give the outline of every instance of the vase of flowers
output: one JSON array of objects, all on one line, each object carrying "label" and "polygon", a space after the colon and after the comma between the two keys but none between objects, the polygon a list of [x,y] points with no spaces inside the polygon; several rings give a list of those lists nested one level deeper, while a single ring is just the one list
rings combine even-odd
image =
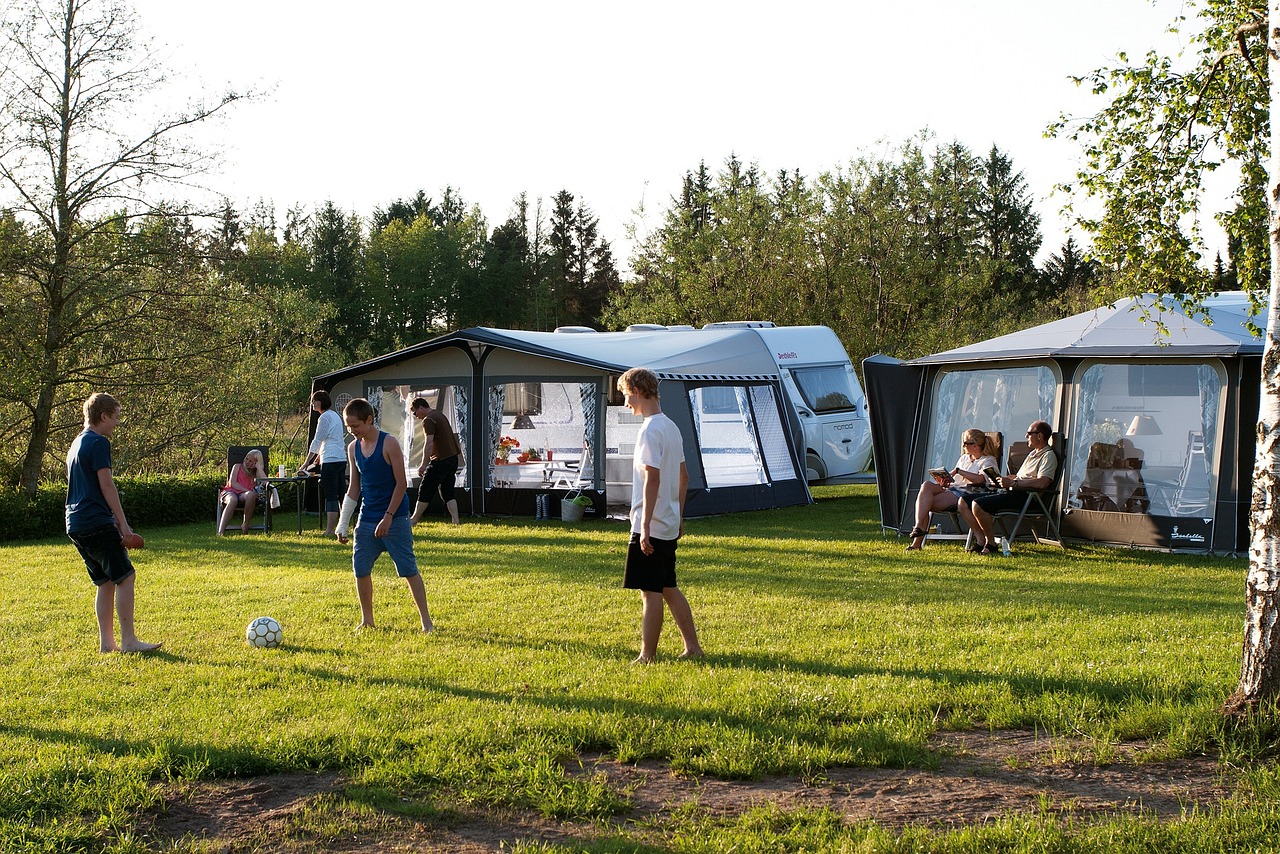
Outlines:
[{"label": "vase of flowers", "polygon": [[516,438],[508,436],[501,436],[497,450],[499,463],[506,463],[513,448],[520,448],[520,443]]}]

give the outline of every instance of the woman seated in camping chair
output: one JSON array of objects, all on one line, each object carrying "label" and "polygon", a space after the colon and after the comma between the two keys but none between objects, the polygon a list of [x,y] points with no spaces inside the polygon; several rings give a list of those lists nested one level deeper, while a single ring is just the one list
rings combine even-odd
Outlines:
[{"label": "woman seated in camping chair", "polygon": [[223,536],[238,506],[244,505],[244,516],[241,528],[242,533],[248,533],[254,510],[262,490],[265,486],[263,479],[267,477],[262,452],[257,449],[252,449],[246,454],[242,463],[235,464],[232,468],[226,483],[220,492],[219,499],[224,508],[221,515],[217,529],[217,536]]},{"label": "woman seated in camping chair", "polygon": [[962,438],[962,452],[955,465],[949,472],[951,483],[946,485],[931,477],[921,484],[915,506],[915,526],[909,535],[913,541],[906,547],[908,551],[921,549],[928,530],[931,513],[953,511],[957,506],[959,498],[986,487],[987,479],[983,472],[984,468],[998,468],[998,462],[993,453],[988,435],[980,429],[972,428],[965,431]]}]

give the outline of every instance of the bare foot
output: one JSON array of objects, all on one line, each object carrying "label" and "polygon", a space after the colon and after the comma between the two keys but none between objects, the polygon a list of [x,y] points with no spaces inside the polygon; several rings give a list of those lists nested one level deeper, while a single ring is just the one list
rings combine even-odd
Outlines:
[{"label": "bare foot", "polygon": [[686,650],[678,656],[681,659],[698,659],[704,657],[703,649],[699,648],[695,650]]},{"label": "bare foot", "polygon": [[124,653],[148,653],[162,648],[162,642],[150,643],[136,640],[122,645],[120,651]]},{"label": "bare foot", "polygon": [[646,657],[642,655],[638,657],[631,662],[632,665],[648,665],[654,663],[655,659],[651,657]]},{"label": "bare foot", "polygon": [[109,646],[100,646],[100,654],[108,654],[118,652],[121,650],[113,644]]},{"label": "bare foot", "polygon": [[422,624],[422,632],[427,633],[432,633],[434,630],[434,625],[433,621],[427,621]]},{"label": "bare foot", "polygon": [[375,627],[374,623],[370,623],[361,622],[354,630],[355,633],[360,633],[365,631],[374,629]]},{"label": "bare foot", "polygon": [[242,526],[241,530],[243,534],[248,534],[250,529],[249,525],[247,524],[246,524]]}]

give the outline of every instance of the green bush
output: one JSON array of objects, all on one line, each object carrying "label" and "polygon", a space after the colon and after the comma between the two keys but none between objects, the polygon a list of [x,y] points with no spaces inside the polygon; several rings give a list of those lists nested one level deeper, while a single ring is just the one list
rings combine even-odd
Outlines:
[{"label": "green bush", "polygon": [[[212,522],[217,491],[224,481],[222,477],[209,473],[166,475],[159,474],[117,478],[116,482],[130,525],[138,530],[203,521]],[[15,489],[0,489],[0,541],[47,538],[61,535],[65,529],[65,484],[48,483],[41,485],[34,500]]]},{"label": "green bush", "polygon": [[10,488],[0,489],[0,541],[54,537],[65,530],[65,488],[49,484],[40,487],[34,499],[29,498],[19,490]]}]

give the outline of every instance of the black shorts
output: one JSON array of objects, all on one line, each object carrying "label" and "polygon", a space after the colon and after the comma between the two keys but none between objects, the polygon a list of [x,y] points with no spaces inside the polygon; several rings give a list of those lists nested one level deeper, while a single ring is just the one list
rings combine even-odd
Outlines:
[{"label": "black shorts", "polygon": [[626,556],[623,587],[627,589],[637,589],[649,592],[661,593],[665,588],[674,588],[678,586],[675,571],[678,540],[663,540],[651,537],[650,542],[653,548],[653,554],[645,555],[640,548],[640,535],[632,532]]},{"label": "black shorts", "polygon": [[417,501],[421,503],[428,503],[438,490],[443,501],[448,502],[455,499],[455,488],[456,476],[459,466],[459,459],[457,454],[449,457],[432,461],[428,465],[420,484]]},{"label": "black shorts", "polygon": [[1027,499],[1027,491],[1005,491],[995,492],[973,499],[971,503],[979,507],[989,514],[993,515],[1000,512],[1021,510]]},{"label": "black shorts", "polygon": [[320,467],[320,475],[326,512],[338,512],[343,498],[348,488],[346,473],[347,462],[332,462],[330,463],[322,463]]},{"label": "black shorts", "polygon": [[122,543],[119,531],[114,523],[86,531],[68,535],[84,560],[91,581],[96,587],[108,582],[119,584],[135,572],[127,552]]}]

